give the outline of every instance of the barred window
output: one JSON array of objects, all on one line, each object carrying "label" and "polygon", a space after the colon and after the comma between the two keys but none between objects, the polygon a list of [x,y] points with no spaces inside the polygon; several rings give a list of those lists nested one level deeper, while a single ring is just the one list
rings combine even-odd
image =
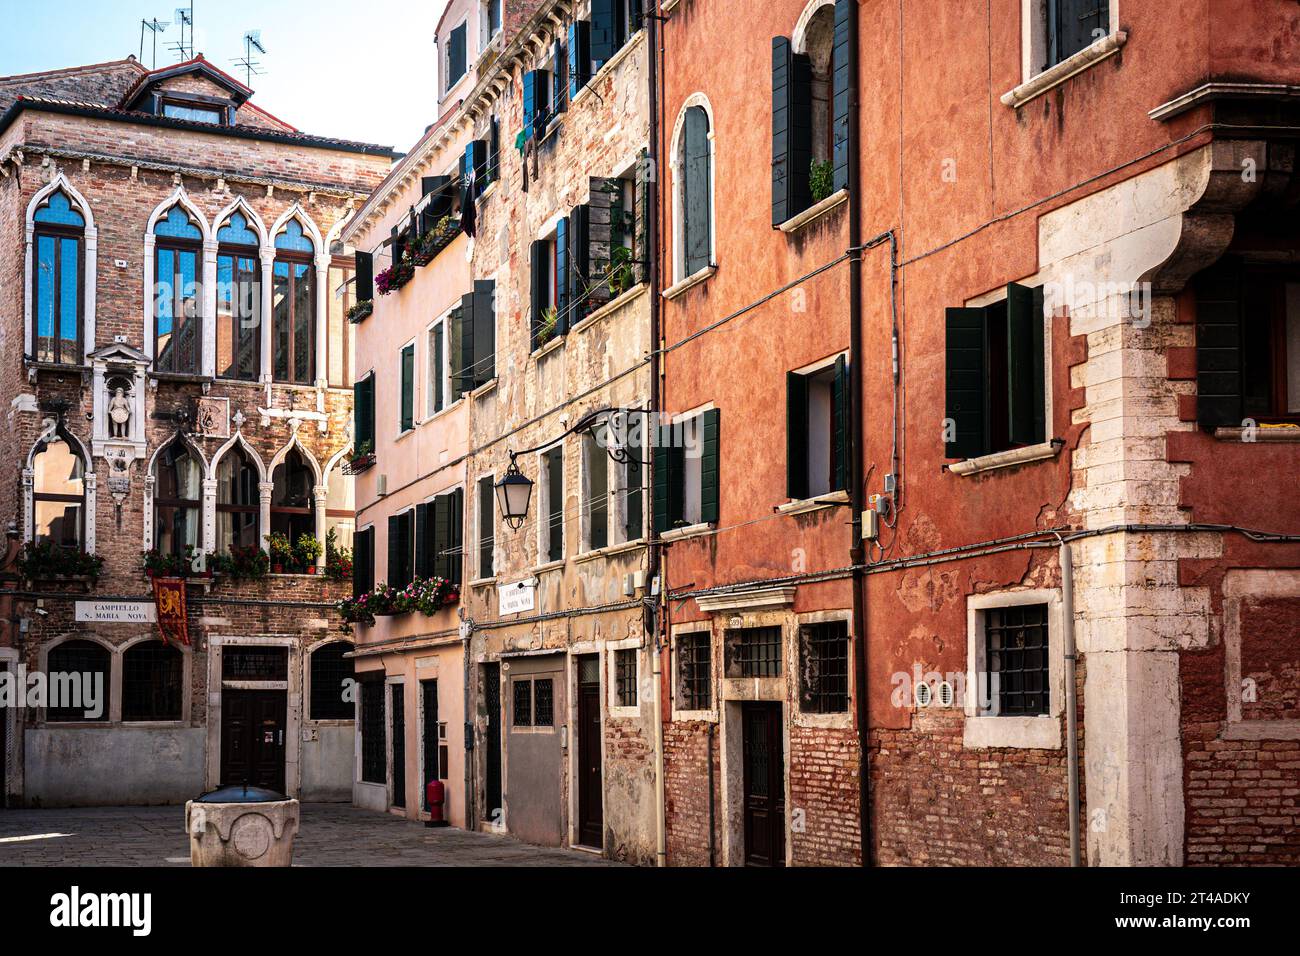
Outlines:
[{"label": "barred window", "polygon": [[737,629],[727,632],[727,645],[729,653],[728,676],[751,677],[779,677],[781,672],[781,627],[775,626]]},{"label": "barred window", "polygon": [[697,632],[681,636],[678,643],[679,671],[680,710],[705,710],[711,707],[711,637],[709,632]]},{"label": "barred window", "polygon": [[995,714],[1026,716],[1048,715],[1049,709],[1047,604],[1038,604],[989,609],[984,612],[986,665],[990,685],[986,699],[995,702]]},{"label": "barred window", "polygon": [[848,626],[846,621],[829,621],[804,626],[800,632],[801,668],[801,709],[806,713],[841,713],[849,710],[848,675]]},{"label": "barred window", "polygon": [[180,650],[162,641],[146,641],[129,648],[123,656],[122,675],[122,720],[127,721],[162,721],[182,719],[182,682],[183,658]]},{"label": "barred window", "polygon": [[518,678],[513,683],[513,724],[517,727],[550,727],[554,724],[553,705],[553,680],[549,678]]},{"label": "barred window", "polygon": [[615,651],[615,681],[618,706],[623,707],[637,707],[638,696],[637,691],[637,649],[620,649]]},{"label": "barred window", "polygon": [[532,726],[532,681],[524,679],[516,679],[513,684],[513,705],[514,717],[513,722],[516,727]]},{"label": "barred window", "polygon": [[[46,720],[59,722],[107,721],[109,717],[108,698],[109,691],[110,653],[106,648],[92,641],[73,640],[60,644],[48,653],[47,670],[52,684],[67,688],[75,699],[54,701],[62,706],[49,706]],[[92,695],[98,691],[101,696],[98,701],[100,713],[95,717],[86,716],[92,708],[85,692],[88,686]]]},{"label": "barred window", "polygon": [[539,679],[534,682],[534,726],[553,726],[553,680],[549,679]]},{"label": "barred window", "polygon": [[320,647],[311,654],[311,673],[310,720],[354,720],[354,705],[345,698],[346,682],[355,678],[353,661],[344,656],[352,650],[352,645],[345,641],[335,641]]},{"label": "barred window", "polygon": [[387,772],[384,685],[383,680],[370,680],[360,684],[361,702],[361,725],[362,781],[367,783],[386,784]]}]

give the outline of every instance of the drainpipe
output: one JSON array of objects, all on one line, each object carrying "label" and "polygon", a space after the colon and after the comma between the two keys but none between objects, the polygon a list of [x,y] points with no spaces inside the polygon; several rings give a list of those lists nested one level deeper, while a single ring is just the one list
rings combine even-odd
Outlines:
[{"label": "drainpipe", "polygon": [[1057,534],[1060,541],[1059,557],[1062,579],[1062,603],[1065,674],[1065,696],[1067,743],[1067,768],[1069,795],[1070,858],[1072,867],[1081,867],[1080,826],[1080,810],[1077,723],[1077,661],[1074,626],[1074,603],[1072,546]]},{"label": "drainpipe", "polygon": [[[658,68],[660,11],[656,2],[655,14],[646,17],[647,34],[649,101],[649,170],[653,171],[653,183],[647,182],[647,236],[648,280],[650,291],[651,347],[649,410],[658,414],[661,402],[660,383],[661,311],[659,289],[659,257],[660,243],[658,194],[662,178],[659,169],[659,72]],[[667,866],[666,839],[664,733],[661,627],[666,628],[667,608],[666,588],[660,585],[658,595],[648,594],[645,599],[645,632],[651,640],[655,737],[655,799],[656,867]],[[660,573],[660,548],[652,514],[649,523],[647,558],[647,582],[652,592]],[[646,481],[653,490],[657,449],[647,456]],[[644,440],[643,429],[643,449],[653,444]]]},{"label": "drainpipe", "polygon": [[867,627],[865,613],[865,576],[862,572],[865,560],[861,521],[864,504],[864,457],[862,445],[863,405],[862,277],[859,104],[858,51],[859,16],[857,2],[850,2],[849,9],[848,74],[850,79],[849,94],[848,168],[849,184],[849,304],[850,334],[849,365],[851,372],[850,395],[851,446],[850,483],[852,544],[851,548],[853,617],[855,636],[855,694],[859,749],[859,802],[861,861],[863,868],[871,865],[868,741]]}]

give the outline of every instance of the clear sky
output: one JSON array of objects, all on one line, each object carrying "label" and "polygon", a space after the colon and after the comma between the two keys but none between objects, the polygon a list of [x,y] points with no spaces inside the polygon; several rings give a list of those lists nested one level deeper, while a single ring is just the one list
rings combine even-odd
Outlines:
[{"label": "clear sky", "polygon": [[[243,57],[243,34],[258,29],[268,54],[260,57],[266,75],[251,77],[256,103],[305,132],[389,145],[404,153],[436,116],[434,28],[445,0],[194,0],[195,50],[242,81],[246,76],[232,61]],[[179,0],[0,0],[0,75],[26,73],[123,58],[140,52],[142,18],[175,21]],[[170,45],[181,38],[175,24],[158,35],[158,66],[179,60]],[[143,64],[149,67],[153,56],[151,33],[146,32]]]}]

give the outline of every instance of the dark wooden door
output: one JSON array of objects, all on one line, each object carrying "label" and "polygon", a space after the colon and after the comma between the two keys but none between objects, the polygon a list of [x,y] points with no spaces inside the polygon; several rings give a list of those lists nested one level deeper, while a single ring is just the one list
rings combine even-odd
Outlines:
[{"label": "dark wooden door", "polygon": [[578,833],[579,843],[585,846],[603,849],[602,761],[602,735],[600,705],[599,667],[598,658],[589,662],[584,659],[579,660],[579,675],[594,674],[596,681],[580,680],[578,691],[578,801],[579,819]]},{"label": "dark wooden door", "polygon": [[785,811],[784,800],[785,778],[781,703],[744,703],[742,707],[744,804],[745,861],[748,866],[783,866],[785,862]]},{"label": "dark wooden door", "polygon": [[406,790],[404,685],[395,683],[391,687],[392,723],[391,752],[393,790],[391,803],[393,807],[404,808]]},{"label": "dark wooden door", "polygon": [[426,812],[430,809],[427,798],[427,784],[440,778],[438,704],[437,680],[424,680],[420,684],[423,702],[422,748],[424,773],[421,790],[421,803]]},{"label": "dark wooden door", "polygon": [[222,785],[247,785],[264,787],[280,793],[285,793],[285,739],[287,719],[287,693],[282,690],[225,690],[222,699],[222,758],[221,781]]},{"label": "dark wooden door", "polygon": [[486,712],[487,724],[485,746],[485,780],[484,811],[487,823],[494,824],[500,822],[503,803],[502,796],[502,745],[501,726],[500,663],[488,663],[483,665],[484,704]]}]

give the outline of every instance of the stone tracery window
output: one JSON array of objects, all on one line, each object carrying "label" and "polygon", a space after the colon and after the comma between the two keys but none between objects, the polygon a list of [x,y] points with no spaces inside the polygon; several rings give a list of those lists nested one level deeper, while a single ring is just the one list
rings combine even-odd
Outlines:
[{"label": "stone tracery window", "polygon": [[60,430],[39,448],[33,458],[33,539],[38,545],[47,542],[63,547],[83,549],[85,542],[85,462],[78,451]]},{"label": "stone tracery window", "polygon": [[200,373],[202,307],[200,298],[203,233],[185,209],[177,203],[155,226],[154,316],[155,320],[155,369],[161,372],[192,375]]},{"label": "stone tracery window", "polygon": [[276,256],[273,271],[272,307],[273,311],[273,376],[275,381],[311,385],[315,379],[316,295],[314,257],[315,245],[296,219],[289,221],[275,239]]},{"label": "stone tracery window", "polygon": [[154,469],[155,486],[154,495],[154,542],[157,549],[165,554],[184,555],[188,546],[199,551],[201,545],[202,507],[202,465],[195,454],[178,438],[159,452]]},{"label": "stone tracery window", "polygon": [[63,190],[52,193],[47,203],[35,213],[32,254],[32,357],[35,361],[54,364],[79,364],[82,360],[84,298],[85,231],[86,221]]}]

